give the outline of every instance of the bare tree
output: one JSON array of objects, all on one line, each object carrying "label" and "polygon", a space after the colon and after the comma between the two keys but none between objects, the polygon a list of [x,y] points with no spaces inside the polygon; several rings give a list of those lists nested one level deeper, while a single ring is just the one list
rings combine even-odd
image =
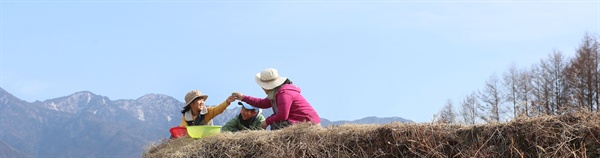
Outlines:
[{"label": "bare tree", "polygon": [[535,77],[533,78],[536,100],[540,102],[542,107],[543,113],[547,115],[559,115],[563,113],[561,106],[563,106],[566,104],[567,96],[566,91],[564,71],[566,67],[563,55],[559,51],[555,50],[552,54],[550,54],[546,60],[540,60],[539,70],[538,68],[535,72]]},{"label": "bare tree", "polygon": [[504,72],[503,76],[503,80],[502,84],[505,90],[505,95],[504,97],[506,102],[512,104],[513,119],[514,117],[515,119],[518,115],[517,108],[518,110],[517,106],[520,102],[519,97],[518,84],[519,86],[519,77],[520,73],[518,69],[517,68],[515,63],[513,63],[506,72]]},{"label": "bare tree", "polygon": [[600,45],[598,41],[597,42],[597,38],[598,37],[594,38],[595,48],[596,48],[593,54],[594,56],[594,61],[595,71],[592,72],[596,73],[593,75],[594,79],[594,83],[595,101],[595,110],[596,112],[600,112]]},{"label": "bare tree", "polygon": [[477,118],[479,117],[479,113],[477,109],[477,106],[479,106],[478,99],[477,101],[477,96],[475,92],[470,93],[472,94],[466,96],[462,103],[460,112],[463,122],[461,123],[473,125],[477,123]]},{"label": "bare tree", "polygon": [[454,109],[452,101],[449,99],[448,98],[447,102],[439,113],[436,122],[441,123],[447,123],[445,124],[455,123],[456,119],[456,115],[457,115]]},{"label": "bare tree", "polygon": [[566,77],[571,89],[569,91],[572,96],[575,103],[577,107],[583,108],[592,111],[598,111],[598,95],[600,88],[598,87],[599,83],[598,64],[598,53],[599,45],[598,41],[594,38],[587,34],[586,34],[581,44],[577,50],[576,57],[572,60],[565,70],[568,74]]},{"label": "bare tree", "polygon": [[532,86],[533,71],[531,70],[522,70],[524,71],[520,71],[519,75],[518,86],[518,100],[522,101],[518,104],[517,110],[518,108],[519,110],[519,114],[517,115],[530,117],[532,116],[531,109],[535,109],[536,103],[535,105],[535,101],[532,98],[533,84]]},{"label": "bare tree", "polygon": [[545,84],[545,79],[548,78],[541,75],[544,75],[543,71],[540,65],[533,65],[531,69],[532,77],[532,89],[531,93],[533,98],[532,97],[532,102],[534,106],[531,106],[530,113],[531,114],[535,113],[535,115],[545,115],[547,111],[551,111],[547,105],[549,96],[549,85]]},{"label": "bare tree", "polygon": [[512,64],[509,68],[504,74],[504,96],[505,94],[504,101],[511,103],[514,117],[525,116],[530,116],[530,111],[535,108],[531,106],[534,105],[533,87],[534,69],[536,66],[534,64],[532,69],[521,69],[517,68],[516,64]]},{"label": "bare tree", "polygon": [[498,79],[496,75],[494,74],[490,76],[490,77],[486,82],[485,87],[483,91],[480,91],[478,96],[479,98],[482,102],[483,103],[478,106],[478,109],[482,111],[485,115],[479,116],[484,120],[488,122],[500,122],[501,105],[503,101],[502,100],[501,95],[502,97],[502,92],[500,89],[500,84]]}]

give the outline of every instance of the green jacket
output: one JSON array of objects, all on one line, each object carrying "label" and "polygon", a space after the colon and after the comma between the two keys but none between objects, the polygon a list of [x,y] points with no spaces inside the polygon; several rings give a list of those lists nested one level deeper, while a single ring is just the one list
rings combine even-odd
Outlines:
[{"label": "green jacket", "polygon": [[262,130],[261,124],[265,121],[265,117],[260,113],[258,113],[255,117],[250,120],[251,121],[249,124],[249,128],[243,125],[241,117],[241,114],[240,114],[233,118],[229,121],[223,126],[222,125],[221,131],[226,132],[224,131],[233,132],[245,130]]}]

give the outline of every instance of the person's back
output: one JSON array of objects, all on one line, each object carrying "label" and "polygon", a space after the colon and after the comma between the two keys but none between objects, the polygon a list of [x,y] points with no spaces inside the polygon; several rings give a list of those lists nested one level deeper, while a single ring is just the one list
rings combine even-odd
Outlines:
[{"label": "person's back", "polygon": [[[300,93],[301,89],[292,84],[286,84],[282,85],[278,92],[278,96],[283,96],[280,94],[285,94],[289,95],[290,101],[291,103],[289,109],[289,115],[287,119],[290,123],[309,122],[313,122],[316,124],[320,123],[320,118],[316,111],[304,97]],[[284,100],[283,98],[279,100]],[[278,119],[277,117],[273,119]]]}]

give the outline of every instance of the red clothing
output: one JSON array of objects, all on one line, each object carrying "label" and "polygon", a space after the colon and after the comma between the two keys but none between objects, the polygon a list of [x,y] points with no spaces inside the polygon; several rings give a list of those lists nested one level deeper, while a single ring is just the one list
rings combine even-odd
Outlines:
[{"label": "red clothing", "polygon": [[[312,122],[316,124],[320,124],[320,118],[317,113],[307,100],[300,94],[301,90],[297,87],[292,84],[284,84],[278,91],[275,96],[277,103],[277,107],[278,111],[274,115],[270,116],[265,120],[266,124],[270,125],[274,122],[288,120],[292,124],[300,122]],[[267,98],[257,98],[250,96],[244,96],[243,101],[255,107],[262,108],[271,108],[271,101]]]}]

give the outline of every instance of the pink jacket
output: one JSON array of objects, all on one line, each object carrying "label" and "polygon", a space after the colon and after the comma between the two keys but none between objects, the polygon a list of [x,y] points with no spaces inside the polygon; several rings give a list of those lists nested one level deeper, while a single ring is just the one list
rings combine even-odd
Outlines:
[{"label": "pink jacket", "polygon": [[[265,122],[270,126],[273,122],[287,120],[292,124],[300,122],[312,122],[316,124],[320,123],[320,118],[317,113],[306,99],[300,94],[301,90],[297,87],[292,84],[285,84],[278,91],[275,96],[277,103],[278,110],[276,114],[268,117]],[[260,108],[271,108],[271,101],[267,98],[257,98],[249,96],[244,96],[243,101],[253,106]]]}]

